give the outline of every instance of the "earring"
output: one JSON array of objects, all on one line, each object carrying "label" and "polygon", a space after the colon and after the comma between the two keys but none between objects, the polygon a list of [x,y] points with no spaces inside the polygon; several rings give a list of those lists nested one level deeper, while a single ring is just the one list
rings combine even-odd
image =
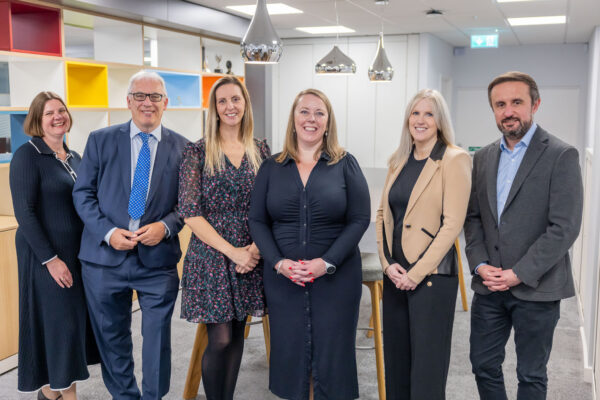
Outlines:
[{"label": "earring", "polygon": [[324,133],[325,138],[326,136],[327,138],[328,133],[326,130]]}]

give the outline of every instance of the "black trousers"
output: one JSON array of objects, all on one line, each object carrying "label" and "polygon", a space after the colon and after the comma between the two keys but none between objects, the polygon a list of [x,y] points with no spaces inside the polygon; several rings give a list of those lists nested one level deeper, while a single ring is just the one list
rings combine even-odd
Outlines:
[{"label": "black trousers", "polygon": [[383,327],[386,394],[387,400],[444,400],[446,383],[450,358],[452,332],[458,284],[458,276],[431,275],[418,285],[414,291],[405,291],[397,289],[388,277],[384,276],[383,305]]},{"label": "black trousers", "polygon": [[471,315],[470,357],[481,400],[506,400],[507,396],[504,384],[502,366],[505,356],[505,346],[509,338],[511,330],[514,326],[514,338],[517,358],[518,400],[546,400],[547,388],[547,372],[546,367],[551,351],[554,331],[560,316],[560,301],[542,302],[526,301],[518,299],[508,290],[487,295],[474,294]]}]

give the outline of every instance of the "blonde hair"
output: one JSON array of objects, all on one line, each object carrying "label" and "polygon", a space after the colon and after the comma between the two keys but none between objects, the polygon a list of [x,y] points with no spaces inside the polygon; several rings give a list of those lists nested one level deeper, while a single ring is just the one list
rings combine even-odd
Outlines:
[{"label": "blonde hair", "polygon": [[406,108],[401,134],[400,145],[390,158],[388,164],[390,168],[394,169],[400,166],[408,157],[412,149],[414,142],[409,129],[409,119],[411,114],[417,103],[424,99],[430,100],[432,104],[434,120],[437,126],[437,138],[443,142],[448,146],[454,146],[454,132],[448,107],[441,93],[436,90],[430,89],[423,89],[416,94],[411,100]]},{"label": "blonde hair", "polygon": [[313,95],[322,100],[326,107],[328,118],[326,133],[319,151],[315,153],[315,158],[319,157],[321,152],[327,153],[330,158],[328,165],[336,164],[346,155],[346,151],[339,145],[337,133],[337,126],[333,110],[330,101],[324,93],[316,89],[311,89],[302,90],[296,97],[294,101],[290,112],[287,126],[284,146],[282,151],[276,159],[277,162],[282,163],[288,157],[298,161],[298,151],[297,134],[295,129],[294,114],[299,101],[304,95]]},{"label": "blonde hair", "polygon": [[241,123],[240,135],[240,139],[245,149],[245,153],[254,172],[256,173],[262,161],[259,150],[254,141],[253,132],[253,114],[249,95],[245,87],[238,78],[231,76],[227,76],[218,80],[211,89],[209,97],[209,105],[205,137],[205,147],[206,155],[204,167],[208,175],[213,175],[217,172],[222,171],[225,167],[225,157],[220,144],[219,135],[219,129],[220,123],[216,106],[216,92],[219,87],[229,84],[233,84],[239,87],[245,100],[245,108]]}]

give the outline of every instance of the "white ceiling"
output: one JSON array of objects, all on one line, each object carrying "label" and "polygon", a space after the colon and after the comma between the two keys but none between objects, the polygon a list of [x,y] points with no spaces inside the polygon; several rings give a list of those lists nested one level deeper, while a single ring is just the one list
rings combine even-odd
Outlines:
[{"label": "white ceiling", "polygon": [[[589,42],[594,26],[600,26],[600,0],[541,0],[507,3],[498,3],[494,0],[389,0],[389,5],[376,5],[373,0],[337,0],[339,23],[356,31],[353,35],[375,35],[380,31],[382,22],[385,34],[400,34],[430,32],[454,46],[470,46],[470,34],[499,33],[499,45],[539,44],[544,43],[576,43]],[[306,37],[308,35],[293,28],[301,26],[336,25],[334,0],[268,0],[267,3],[280,2],[302,10],[303,14],[281,15],[270,16],[277,31],[282,38]],[[568,23],[560,25],[510,27],[505,20],[509,17],[553,16],[566,14]],[[248,16],[226,9],[227,5],[238,5],[253,4],[256,0],[191,0],[195,3],[248,18]],[[427,17],[424,12],[432,8],[443,11],[443,17]]]}]

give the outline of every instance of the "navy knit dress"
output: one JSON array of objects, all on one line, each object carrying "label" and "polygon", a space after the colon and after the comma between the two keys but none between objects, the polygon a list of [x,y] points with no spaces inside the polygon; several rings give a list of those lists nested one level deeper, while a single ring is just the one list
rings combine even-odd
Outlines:
[{"label": "navy knit dress", "polygon": [[[87,365],[99,362],[99,357],[89,322],[81,274],[81,266],[77,257],[83,226],[74,208],[71,195],[77,169],[81,159],[79,155],[66,149],[68,156],[64,162],[57,158],[41,137],[35,137],[16,150],[10,165],[10,184],[15,214],[19,226],[16,235],[19,284],[19,320],[18,391],[34,391],[47,384],[54,390],[66,389],[74,382],[87,379],[89,375]],[[72,288],[60,288],[42,262],[49,260],[56,255],[65,262],[73,277]]]}]

